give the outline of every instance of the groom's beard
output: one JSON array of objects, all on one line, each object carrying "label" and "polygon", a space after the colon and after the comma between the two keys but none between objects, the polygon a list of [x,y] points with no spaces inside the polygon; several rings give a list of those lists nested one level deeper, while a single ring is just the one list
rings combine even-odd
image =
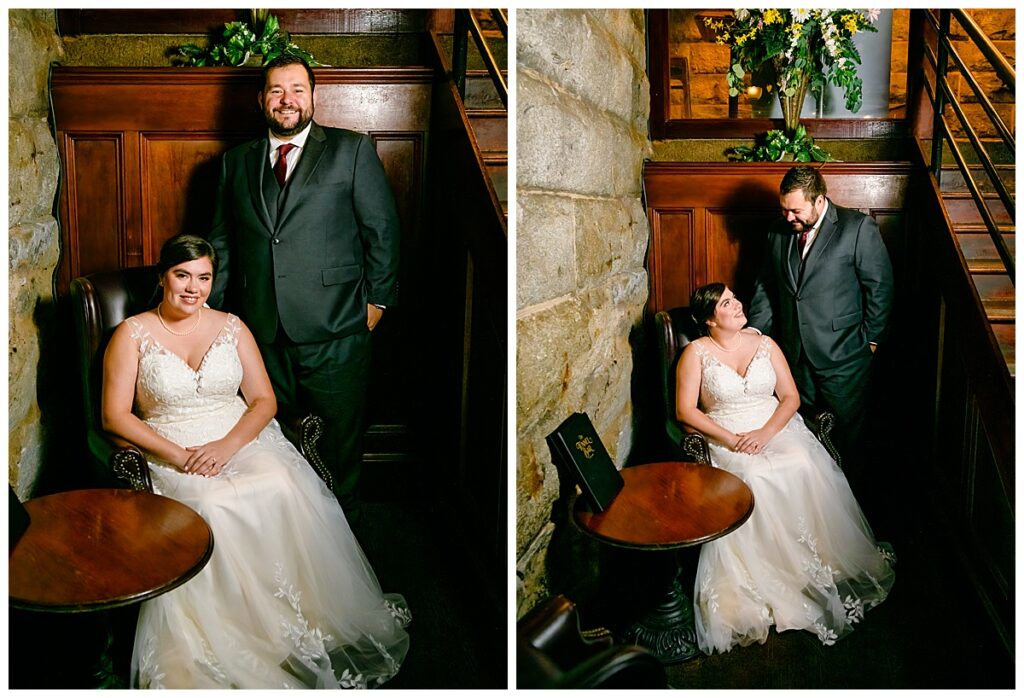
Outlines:
[{"label": "groom's beard", "polygon": [[268,110],[264,110],[266,122],[272,133],[280,137],[288,137],[296,135],[302,131],[309,124],[313,117],[314,111],[312,107],[307,110],[300,110],[298,119],[295,125],[289,128],[281,121],[277,117],[273,111]]}]

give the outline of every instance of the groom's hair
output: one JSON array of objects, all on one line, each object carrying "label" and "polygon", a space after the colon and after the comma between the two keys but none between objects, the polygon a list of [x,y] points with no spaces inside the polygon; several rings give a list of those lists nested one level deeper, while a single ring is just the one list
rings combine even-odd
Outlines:
[{"label": "groom's hair", "polygon": [[289,54],[285,54],[275,58],[264,66],[262,70],[262,81],[261,92],[266,90],[269,72],[274,69],[291,65],[301,65],[305,69],[310,86],[311,91],[315,90],[316,81],[314,73],[308,62],[299,56]]},{"label": "groom's hair", "polygon": [[825,181],[817,168],[808,166],[798,166],[790,169],[786,174],[780,184],[780,194],[785,195],[798,190],[802,191],[806,199],[812,202],[816,200],[818,196],[827,196],[827,187]]},{"label": "groom's hair", "polygon": [[699,332],[703,335],[709,335],[709,329],[706,322],[714,316],[716,307],[724,292],[726,285],[721,282],[713,282],[696,289],[690,296],[690,311]]},{"label": "groom's hair", "polygon": [[217,267],[217,257],[215,249],[207,240],[199,236],[184,233],[176,235],[169,239],[163,244],[157,266],[158,277],[162,277],[170,269],[180,264],[203,258],[209,258],[215,274]]}]

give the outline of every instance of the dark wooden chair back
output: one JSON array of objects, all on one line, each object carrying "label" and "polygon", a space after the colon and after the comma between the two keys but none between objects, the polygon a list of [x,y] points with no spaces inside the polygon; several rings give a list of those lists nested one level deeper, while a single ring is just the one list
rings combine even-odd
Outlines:
[{"label": "dark wooden chair back", "polygon": [[679,359],[687,344],[702,336],[687,306],[657,312],[654,319],[657,350],[657,369],[662,422],[672,456],[684,460],[710,464],[710,457],[705,440],[682,424],[676,417],[676,370]]},{"label": "dark wooden chair back", "polygon": [[107,272],[98,272],[74,279],[70,288],[80,370],[82,405],[89,451],[94,461],[96,480],[101,485],[123,485],[125,480],[134,489],[151,491],[152,487],[147,464],[141,452],[128,442],[111,436],[103,430],[101,415],[104,354],[112,333],[124,319],[155,306],[159,295],[158,276],[154,265]]}]

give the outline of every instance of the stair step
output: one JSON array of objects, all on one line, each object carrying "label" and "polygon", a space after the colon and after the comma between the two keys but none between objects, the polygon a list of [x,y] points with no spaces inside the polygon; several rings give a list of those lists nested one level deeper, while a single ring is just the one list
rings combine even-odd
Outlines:
[{"label": "stair step", "polygon": [[[988,233],[962,232],[957,230],[957,239],[961,250],[968,264],[969,271],[975,273],[994,274],[992,273],[1005,274],[1006,270],[1003,261],[999,256],[994,242]],[[1015,257],[1015,235],[1009,234],[1003,236],[1011,253]]]},{"label": "stair step", "polygon": [[[1000,141],[984,141],[983,145],[990,160],[997,165],[1013,165],[1016,160],[1016,153]],[[956,141],[958,146],[968,165],[978,164],[978,156],[970,142],[965,139]],[[949,164],[956,166],[956,162],[946,142],[944,141],[942,151],[942,166]],[[929,167],[931,162],[931,139],[922,139],[921,142]]]},{"label": "stair step", "polygon": [[486,153],[494,153],[507,152],[507,113],[503,110],[485,110],[467,109],[467,113],[474,131],[480,150]]},{"label": "stair step", "polygon": [[1005,361],[1009,369],[1010,375],[1015,377],[1015,323],[1004,323],[1002,324],[994,324],[992,328]]},{"label": "stair step", "polygon": [[972,274],[972,278],[981,300],[988,318],[992,323],[1011,322],[1015,321],[1015,287],[1006,274]]},{"label": "stair step", "polygon": [[508,196],[508,172],[507,157],[505,162],[492,162],[486,158],[487,168],[500,202],[502,203],[503,208],[507,208]]},{"label": "stair step", "polygon": [[[969,192],[964,175],[956,165],[943,165],[940,180],[940,189],[943,193],[950,192]],[[970,174],[983,194],[994,194],[996,190],[987,172],[980,165],[970,166]],[[1005,188],[1013,195],[1015,191],[1015,165],[996,165],[996,171]]]},{"label": "stair step", "polygon": [[[464,102],[468,109],[504,109],[504,105],[501,100],[489,73],[485,70],[467,71]],[[508,84],[508,70],[501,70],[507,84]]]},{"label": "stair step", "polygon": [[[499,69],[506,72],[508,65],[507,57],[508,49],[508,41],[499,34],[495,35],[485,31],[485,38]],[[477,46],[471,35],[468,35],[467,50],[467,70],[486,70],[485,64]],[[437,38],[450,61],[454,42],[452,33],[440,33]]]},{"label": "stair step", "polygon": [[[970,194],[949,193],[943,194],[942,199],[950,219],[956,229],[966,225],[985,225],[976,203]],[[998,197],[985,197],[983,200],[997,225],[1013,225],[1014,222]]]}]

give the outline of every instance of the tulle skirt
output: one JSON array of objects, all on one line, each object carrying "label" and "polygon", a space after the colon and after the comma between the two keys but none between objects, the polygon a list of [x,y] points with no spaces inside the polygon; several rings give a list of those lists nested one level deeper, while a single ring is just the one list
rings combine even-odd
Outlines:
[{"label": "tulle skirt", "polygon": [[132,685],[142,688],[322,688],[375,687],[395,675],[408,650],[409,638],[404,628],[412,618],[402,596],[382,594],[376,578],[333,495],[284,436],[272,421],[258,439],[239,451],[221,474],[211,479],[186,474],[152,463],[155,491],[191,506],[208,522],[214,534],[214,549],[208,565],[193,579],[176,589],[141,605],[132,664]]},{"label": "tulle skirt", "polygon": [[[735,453],[716,443],[710,444],[713,464],[740,477],[751,487],[755,498],[754,510],[748,521],[735,531],[702,547],[695,584],[695,619],[699,646],[706,653],[729,651],[733,646],[765,642],[772,624],[780,631],[799,629],[813,632],[827,646],[851,631],[863,618],[866,610],[884,601],[894,581],[894,557],[888,546],[877,544],[843,473],[797,416],[756,456]],[[715,419],[734,431],[746,431],[763,425],[765,415]]]}]

